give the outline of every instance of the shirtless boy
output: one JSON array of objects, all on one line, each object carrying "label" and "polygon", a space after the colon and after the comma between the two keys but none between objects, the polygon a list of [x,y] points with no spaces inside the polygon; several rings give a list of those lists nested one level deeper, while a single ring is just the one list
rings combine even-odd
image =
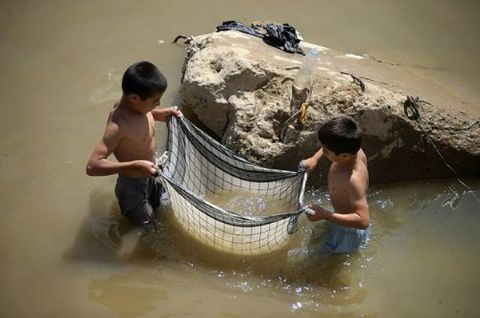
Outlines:
[{"label": "shirtless boy", "polygon": [[[160,205],[160,196],[164,191],[160,183],[155,181],[154,175],[159,169],[154,163],[154,156],[156,148],[155,133],[155,121],[166,121],[170,115],[181,116],[181,112],[177,111],[175,107],[159,109],[160,100],[167,87],[167,80],[154,64],[144,61],[132,65],[125,71],[122,81],[122,88],[123,94],[120,100],[109,114],[104,135],[95,147],[87,163],[86,172],[89,176],[102,176],[118,174],[115,190],[122,214],[136,225],[145,225],[151,223],[153,210]],[[118,161],[107,159],[112,152]]]},{"label": "shirtless boy", "polygon": [[318,131],[318,138],[322,146],[312,157],[301,161],[300,168],[309,171],[314,170],[321,158],[326,157],[332,162],[328,175],[328,187],[330,198],[334,211],[329,211],[314,203],[309,205],[310,209],[306,216],[312,221],[324,220],[328,222],[326,235],[320,248],[321,252],[340,253],[350,253],[363,247],[368,243],[369,235],[369,210],[366,198],[369,180],[366,155],[361,148],[361,131],[357,122],[351,117],[343,115],[325,123]]}]

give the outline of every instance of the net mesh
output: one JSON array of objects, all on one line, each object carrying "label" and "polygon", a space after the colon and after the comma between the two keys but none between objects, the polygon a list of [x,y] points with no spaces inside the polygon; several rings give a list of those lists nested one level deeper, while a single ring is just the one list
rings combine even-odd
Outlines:
[{"label": "net mesh", "polygon": [[[169,194],[174,215],[180,225],[197,240],[220,250],[243,255],[252,255],[268,253],[281,248],[287,244],[290,235],[296,231],[299,214],[303,212],[302,203],[307,174],[302,173],[264,168],[248,162],[210,137],[183,117],[172,117],[168,122],[167,160],[163,165],[161,179]],[[270,203],[274,201],[275,210],[267,215],[247,215],[237,207],[219,203],[213,204],[208,198],[221,196],[227,193],[237,193],[265,199]]]}]

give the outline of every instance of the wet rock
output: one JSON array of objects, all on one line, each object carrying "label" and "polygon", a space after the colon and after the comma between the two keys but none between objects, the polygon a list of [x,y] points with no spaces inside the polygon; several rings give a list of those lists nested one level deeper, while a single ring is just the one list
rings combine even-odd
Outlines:
[{"label": "wet rock", "polygon": [[[181,91],[182,105],[191,109],[200,122],[228,147],[247,159],[268,167],[295,170],[298,162],[314,153],[319,147],[316,135],[317,129],[323,122],[341,114],[351,115],[358,120],[364,132],[363,147],[368,157],[371,182],[376,183],[413,179],[454,177],[452,173],[446,166],[447,161],[461,177],[480,177],[480,124],[468,125],[476,119],[476,114],[465,108],[465,101],[455,98],[451,92],[434,91],[422,78],[396,64],[380,63],[376,59],[345,54],[307,43],[302,46],[306,50],[314,46],[321,51],[318,67],[314,71],[314,84],[304,123],[300,124],[294,119],[289,125],[285,124],[291,115],[290,102],[293,79],[303,58],[299,55],[288,54],[265,44],[259,39],[233,30],[194,37],[187,47]],[[404,106],[407,96],[425,92],[429,102],[417,101],[420,118],[416,120],[408,118]],[[324,163],[321,168],[323,175],[328,164]],[[363,81],[364,91],[355,78]],[[389,73],[393,79],[388,82]]]}]

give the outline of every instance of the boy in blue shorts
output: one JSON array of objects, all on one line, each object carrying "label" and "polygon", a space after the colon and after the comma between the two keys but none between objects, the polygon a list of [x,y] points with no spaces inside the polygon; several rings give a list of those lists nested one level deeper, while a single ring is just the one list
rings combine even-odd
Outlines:
[{"label": "boy in blue shorts", "polygon": [[329,169],[328,178],[328,187],[330,198],[334,211],[328,211],[316,203],[310,204],[307,216],[310,221],[327,220],[327,231],[320,247],[320,252],[339,253],[349,253],[364,247],[368,243],[370,231],[369,226],[369,209],[366,198],[369,180],[366,155],[361,148],[361,130],[357,122],[349,116],[343,115],[328,121],[318,130],[318,138],[322,146],[314,155],[307,159],[301,161],[299,167],[305,171],[309,172],[315,169],[319,161],[324,157],[328,158],[332,163]]},{"label": "boy in blue shorts", "polygon": [[[125,71],[122,81],[122,88],[123,94],[120,100],[109,114],[104,135],[94,149],[87,163],[86,173],[91,176],[102,176],[118,174],[115,190],[122,214],[136,225],[146,225],[152,222],[152,213],[160,203],[160,198],[164,190],[161,185],[153,176],[160,168],[154,164],[154,156],[156,148],[155,133],[155,121],[166,121],[170,115],[181,116],[181,112],[174,107],[160,109],[155,107],[160,106],[160,100],[167,87],[167,82],[164,76],[156,66],[149,62],[144,61],[132,65]],[[118,161],[107,159],[112,152]]]}]

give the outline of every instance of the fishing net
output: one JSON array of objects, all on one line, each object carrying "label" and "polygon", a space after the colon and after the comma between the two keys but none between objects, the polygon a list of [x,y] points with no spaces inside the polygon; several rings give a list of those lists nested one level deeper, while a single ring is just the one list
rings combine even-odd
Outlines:
[{"label": "fishing net", "polygon": [[[167,148],[161,179],[169,194],[174,217],[185,231],[198,240],[217,249],[237,254],[252,255],[268,253],[286,246],[291,234],[296,231],[299,215],[303,212],[302,203],[307,174],[302,173],[264,168],[248,162],[210,137],[183,117],[172,117],[168,122],[168,135]],[[211,199],[233,193],[241,197],[258,198],[273,205],[277,211],[267,214],[247,215],[241,205],[235,206],[219,203],[212,203]]]}]

